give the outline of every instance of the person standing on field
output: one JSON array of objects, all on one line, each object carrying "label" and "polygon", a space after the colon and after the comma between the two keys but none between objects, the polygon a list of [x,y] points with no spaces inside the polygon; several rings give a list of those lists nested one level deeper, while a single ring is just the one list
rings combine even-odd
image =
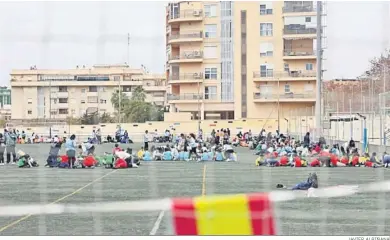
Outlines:
[{"label": "person standing on field", "polygon": [[144,140],[144,150],[147,151],[148,150],[148,146],[149,138],[148,130],[145,131]]},{"label": "person standing on field", "polygon": [[9,129],[9,131],[7,131],[5,130],[6,150],[7,164],[11,163],[11,153],[12,155],[12,164],[15,164],[16,162],[16,155],[15,148],[17,137],[15,130]]}]

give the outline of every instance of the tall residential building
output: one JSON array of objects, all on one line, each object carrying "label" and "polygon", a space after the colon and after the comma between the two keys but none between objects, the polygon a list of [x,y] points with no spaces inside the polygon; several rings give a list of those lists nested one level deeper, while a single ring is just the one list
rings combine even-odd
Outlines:
[{"label": "tall residential building", "polygon": [[189,112],[188,117],[195,119],[230,119],[287,117],[290,111],[315,106],[316,72],[316,34],[317,30],[316,5],[314,1],[256,1],[251,2],[239,1],[204,2],[198,1],[181,1],[176,3],[170,3],[166,9],[167,63],[166,69],[169,86],[168,101],[171,113],[178,112]]},{"label": "tall residential building", "polygon": [[146,94],[146,101],[155,103],[157,105],[164,106],[166,97],[166,86],[165,75],[156,75],[150,74],[141,69],[132,69],[125,65],[95,65],[91,68],[79,67],[75,69],[55,70],[38,69],[34,68],[27,70],[12,70],[11,75],[12,99],[13,103],[12,112],[12,120],[47,119],[65,119],[69,117],[77,118],[82,116],[86,113],[91,114],[96,112],[113,114],[115,111],[111,102],[111,95],[120,88],[130,97],[135,87],[142,86]]}]

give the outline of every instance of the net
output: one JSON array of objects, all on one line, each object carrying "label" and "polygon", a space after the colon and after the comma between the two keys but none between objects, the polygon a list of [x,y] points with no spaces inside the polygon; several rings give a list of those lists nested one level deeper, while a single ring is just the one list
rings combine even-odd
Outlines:
[{"label": "net", "polygon": [[[389,170],[382,168],[375,169],[365,168],[259,168],[254,165],[255,156],[246,148],[237,148],[240,159],[238,163],[154,162],[145,162],[137,169],[112,170],[103,168],[66,170],[39,167],[35,169],[19,169],[6,166],[7,173],[2,180],[2,190],[0,200],[0,234],[39,235],[61,234],[94,235],[159,235],[188,234],[177,229],[179,216],[189,226],[188,221],[196,227],[197,234],[246,234],[311,235],[342,235],[354,233],[380,235],[388,234],[389,210]],[[316,192],[275,190],[276,183],[281,183],[290,186],[305,180],[309,172],[317,171],[320,187]],[[20,145],[24,152],[31,154],[36,159],[45,159],[47,144]],[[252,196],[266,196],[270,202],[268,210],[250,210],[248,198]],[[112,149],[111,144],[97,145],[96,155]],[[192,203],[193,210],[188,212],[192,204],[185,206],[176,204],[176,209],[173,202],[183,200]],[[257,220],[261,221],[272,218],[273,224],[262,222],[254,229],[252,222]],[[130,146],[137,150],[142,144],[136,143]],[[254,206],[265,205],[260,202]],[[229,219],[228,224],[222,219]],[[266,194],[250,194],[261,192]],[[188,209],[181,212],[180,208]]]}]

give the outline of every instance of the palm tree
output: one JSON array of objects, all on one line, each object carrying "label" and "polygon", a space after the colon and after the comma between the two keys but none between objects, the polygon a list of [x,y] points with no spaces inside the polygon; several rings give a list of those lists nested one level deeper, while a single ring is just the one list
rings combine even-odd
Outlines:
[{"label": "palm tree", "polygon": [[141,87],[143,86],[137,86],[134,90],[132,95],[131,100],[134,101],[144,102],[146,98],[146,95],[143,88]]},{"label": "palm tree", "polygon": [[[121,112],[123,112],[125,106],[128,104],[129,100],[128,96],[121,91],[119,90],[118,90],[113,93],[111,98],[111,102],[115,110],[119,111],[119,99],[121,103]],[[120,100],[119,97],[119,96],[121,96]]]}]

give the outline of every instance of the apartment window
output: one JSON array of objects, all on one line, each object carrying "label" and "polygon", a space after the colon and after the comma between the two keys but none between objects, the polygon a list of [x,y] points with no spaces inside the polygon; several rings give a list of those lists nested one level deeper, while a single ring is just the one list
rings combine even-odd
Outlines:
[{"label": "apartment window", "polygon": [[289,84],[285,84],[284,88],[284,92],[286,93],[290,93],[291,92],[290,88],[290,85]]},{"label": "apartment window", "polygon": [[208,24],[206,25],[205,26],[205,38],[216,38],[217,36],[217,25],[215,24]]},{"label": "apartment window", "polygon": [[98,97],[94,96],[89,96],[88,99],[88,103],[98,103]]},{"label": "apartment window", "polygon": [[27,112],[30,116],[32,114],[32,110],[28,110]]},{"label": "apartment window", "polygon": [[273,44],[271,43],[261,43],[260,46],[260,56],[263,57],[269,57],[273,56]]},{"label": "apartment window", "polygon": [[68,109],[59,109],[59,114],[65,115],[68,114]]},{"label": "apartment window", "polygon": [[273,12],[272,5],[270,4],[266,5],[268,4],[260,4],[260,15],[269,15],[273,14]]},{"label": "apartment window", "polygon": [[120,81],[120,76],[114,76],[114,81]]},{"label": "apartment window", "polygon": [[217,15],[217,5],[205,5],[204,8],[205,14],[204,12],[205,17],[216,17]]},{"label": "apartment window", "polygon": [[285,63],[284,66],[284,71],[289,72],[289,64]]},{"label": "apartment window", "polygon": [[101,105],[102,104],[106,104],[107,102],[107,100],[101,99],[100,100]]},{"label": "apartment window", "polygon": [[305,21],[306,23],[310,23],[311,21],[311,17],[305,17]]},{"label": "apartment window", "polygon": [[84,89],[83,87],[81,90],[81,93],[85,93],[86,91],[85,87]]},{"label": "apartment window", "polygon": [[217,98],[217,87],[215,86],[207,86],[209,87],[205,87],[205,99],[214,100]]},{"label": "apartment window", "polygon": [[273,34],[273,24],[271,23],[260,23],[260,36],[272,36]]},{"label": "apartment window", "polygon": [[204,58],[207,59],[214,59],[218,57],[217,50],[217,46],[204,46]]},{"label": "apartment window", "polygon": [[81,100],[81,104],[85,104],[86,101],[85,100]]},{"label": "apartment window", "polygon": [[68,90],[66,86],[59,86],[59,92],[68,92]]},{"label": "apartment window", "polygon": [[262,64],[264,65],[260,65],[260,76],[263,77],[273,77],[273,66],[269,64]]},{"label": "apartment window", "polygon": [[123,86],[123,87],[122,91],[125,92],[131,92],[131,86]]},{"label": "apartment window", "polygon": [[97,92],[97,86],[89,86],[89,92]]},{"label": "apartment window", "polygon": [[58,101],[60,103],[68,103],[68,98],[59,98]]},{"label": "apartment window", "polygon": [[32,104],[32,98],[28,98],[28,104]]},{"label": "apartment window", "polygon": [[217,79],[217,68],[205,68],[205,79]]},{"label": "apartment window", "polygon": [[313,64],[311,63],[306,63],[306,70],[308,71],[312,71],[313,69]]},{"label": "apartment window", "polygon": [[57,110],[53,110],[49,113],[52,115],[57,115]]}]

